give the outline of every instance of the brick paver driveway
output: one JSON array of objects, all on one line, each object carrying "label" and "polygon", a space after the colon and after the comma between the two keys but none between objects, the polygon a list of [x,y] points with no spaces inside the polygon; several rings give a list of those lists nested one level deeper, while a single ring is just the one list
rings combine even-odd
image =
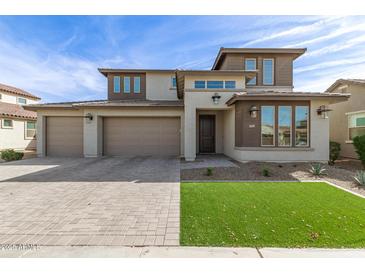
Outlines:
[{"label": "brick paver driveway", "polygon": [[179,191],[180,169],[179,159],[173,158],[138,157],[123,158],[115,157],[104,157],[96,159],[57,159],[53,158],[31,159],[15,162],[0,164],[0,244],[74,245],[129,245],[133,246],[148,245],[179,245],[179,203],[180,195]]}]

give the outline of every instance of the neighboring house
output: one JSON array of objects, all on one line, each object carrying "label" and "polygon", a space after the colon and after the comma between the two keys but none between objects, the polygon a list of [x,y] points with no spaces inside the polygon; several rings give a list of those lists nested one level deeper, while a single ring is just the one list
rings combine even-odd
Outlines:
[{"label": "neighboring house", "polygon": [[324,117],[329,104],[347,100],[349,96],[345,94],[327,93],[293,92],[293,61],[304,53],[306,49],[274,48],[221,48],[211,70],[116,69],[102,68],[98,70],[107,78],[108,99],[95,101],[42,104],[27,107],[27,109],[36,110],[38,114],[38,152],[40,156],[77,156],[94,157],[104,155],[168,155],[181,156],[190,161],[195,159],[198,153],[223,153],[239,161],[327,161],[329,152],[329,121]]},{"label": "neighboring house", "polygon": [[36,150],[36,122],[37,114],[33,111],[25,110],[22,106],[29,104],[34,104],[41,99],[21,89],[1,84],[0,85],[0,151],[5,149],[26,150]]},{"label": "neighboring house", "polygon": [[352,139],[356,136],[365,135],[365,79],[339,79],[326,90],[326,93],[347,93],[351,94],[350,100],[331,106],[334,112],[330,112],[330,139],[341,144],[341,151],[340,155],[344,157],[354,158],[358,158],[353,145]]}]

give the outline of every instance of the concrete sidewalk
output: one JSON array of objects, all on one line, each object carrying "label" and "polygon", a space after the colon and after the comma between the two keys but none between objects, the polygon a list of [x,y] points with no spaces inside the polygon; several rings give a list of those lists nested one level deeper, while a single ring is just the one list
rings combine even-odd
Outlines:
[{"label": "concrete sidewalk", "polygon": [[25,250],[15,250],[16,246],[3,246],[0,250],[0,257],[11,258],[68,258],[85,258],[89,257],[98,258],[98,257],[105,258],[365,258],[365,249],[316,249],[312,248],[304,249],[268,248],[257,249],[255,248],[226,248],[204,247],[158,247],[154,246],[148,247],[87,246],[41,246],[33,249]]}]

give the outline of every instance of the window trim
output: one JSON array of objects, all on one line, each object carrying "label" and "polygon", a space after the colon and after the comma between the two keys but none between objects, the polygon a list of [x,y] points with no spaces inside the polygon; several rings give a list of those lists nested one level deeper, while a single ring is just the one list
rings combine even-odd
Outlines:
[{"label": "window trim", "polygon": [[[274,105],[261,105],[260,110],[261,115],[260,118],[260,146],[263,147],[276,147],[276,106]],[[262,141],[262,112],[263,114],[262,109],[264,107],[272,107],[273,109],[273,144],[271,145],[264,145]]]},{"label": "window trim", "polygon": [[[311,117],[310,114],[311,109],[310,105],[305,105],[299,104],[294,106],[294,121],[293,119],[294,127],[294,147],[304,148],[309,147],[310,147],[311,143],[311,139],[310,124]],[[307,144],[305,145],[297,145],[296,142],[296,108],[299,107],[307,107],[308,111],[307,116]]]},{"label": "window trim", "polygon": [[[274,80],[275,72],[275,59],[273,58],[264,58],[262,61],[262,84],[265,86],[274,86],[275,84],[275,78]],[[264,66],[265,60],[271,60],[272,62],[272,83],[268,84],[265,84],[264,81],[265,77],[264,76],[265,71],[264,70]]]},{"label": "window trim", "polygon": [[[123,79],[123,93],[128,94],[132,93],[131,92],[131,83],[130,78],[132,77],[128,76],[124,76]],[[126,88],[126,81],[128,78],[128,91]]]},{"label": "window trim", "polygon": [[[169,88],[174,89],[178,88],[176,87],[177,85],[177,81],[176,76],[171,76],[170,86],[172,86]],[[174,78],[175,80],[175,86],[174,86],[173,82],[174,84]]]},{"label": "window trim", "polygon": [[[14,121],[12,119],[8,119],[4,118],[2,119],[1,120],[1,128],[6,129],[13,129],[14,127]],[[11,126],[5,126],[4,123],[5,120],[11,121]]]},{"label": "window trim", "polygon": [[[133,93],[138,94],[142,93],[141,92],[141,77],[139,76],[134,76],[133,79]],[[137,91],[136,88],[136,79],[139,79],[139,88]]]},{"label": "window trim", "polygon": [[[277,129],[278,141],[277,146],[281,148],[285,148],[292,147],[293,145],[293,106],[291,105],[278,105],[277,108]],[[290,131],[290,136],[289,141],[290,139],[290,144],[288,145],[280,145],[279,142],[279,135],[280,123],[279,125],[280,109],[282,107],[289,107],[290,109],[290,128],[289,133]],[[295,106],[294,107],[295,109]]]},{"label": "window trim", "polygon": [[[27,99],[23,97],[17,97],[17,104],[24,105],[28,104],[27,103]],[[19,99],[21,99],[25,100],[25,103],[21,103],[20,104]]]},{"label": "window trim", "polygon": [[[117,94],[121,92],[121,77],[116,75],[114,75],[113,78],[113,93]],[[120,82],[119,83],[118,90],[116,90],[116,82]],[[118,81],[117,80],[118,78]]]},{"label": "window trim", "polygon": [[347,117],[347,140],[345,140],[345,143],[353,143],[353,141],[354,140],[350,139],[350,129],[359,128],[365,128],[365,126],[354,127],[350,127],[350,117],[354,115],[364,114],[365,116],[365,110],[361,110],[363,111],[358,111],[345,113],[345,114]]},{"label": "window trim", "polygon": [[[25,140],[35,140],[36,138],[37,130],[37,126],[36,121],[25,121],[24,125],[25,129]],[[27,126],[29,122],[31,122],[35,124],[35,130],[34,128],[35,134],[35,136],[33,137],[28,137],[27,134],[28,128]]]}]

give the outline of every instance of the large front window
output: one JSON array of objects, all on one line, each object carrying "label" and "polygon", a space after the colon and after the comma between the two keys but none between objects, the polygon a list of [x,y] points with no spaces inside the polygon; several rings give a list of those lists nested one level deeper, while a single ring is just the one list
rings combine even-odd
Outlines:
[{"label": "large front window", "polygon": [[295,109],[295,145],[298,146],[308,146],[309,144],[309,138],[308,134],[309,128],[308,118],[309,112],[309,107],[307,106],[296,106]]},{"label": "large front window", "polygon": [[292,107],[290,106],[279,106],[278,109],[278,146],[291,146],[291,131],[292,125],[291,127],[292,121]]},{"label": "large front window", "polygon": [[273,106],[262,106],[261,109],[262,114],[261,117],[261,145],[264,146],[274,146],[275,142],[274,138],[275,128],[275,107]]},{"label": "large front window", "polygon": [[360,136],[365,135],[365,112],[361,112],[359,113],[349,114],[348,118],[349,138],[351,140],[357,136]]},{"label": "large front window", "polygon": [[263,62],[263,84],[266,85],[273,85],[274,83],[274,60],[272,59],[264,59]]}]

